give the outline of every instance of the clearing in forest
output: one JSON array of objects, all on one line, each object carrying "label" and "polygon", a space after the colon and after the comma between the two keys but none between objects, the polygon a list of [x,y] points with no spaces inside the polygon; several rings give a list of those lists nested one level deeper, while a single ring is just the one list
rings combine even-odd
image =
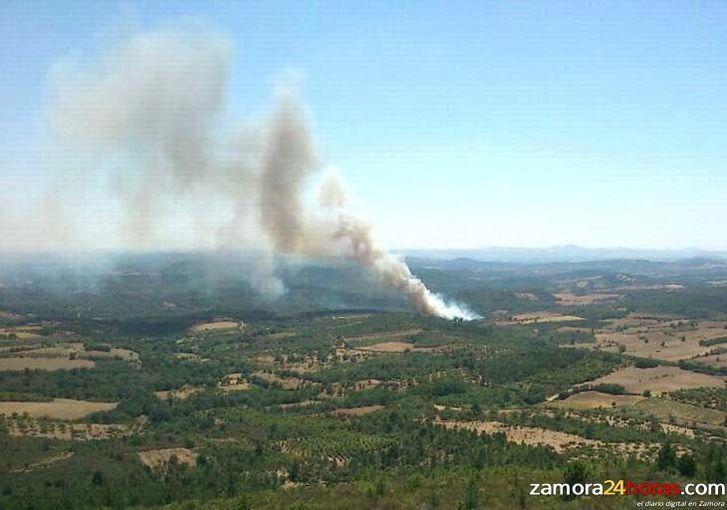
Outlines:
[{"label": "clearing in forest", "polygon": [[579,295],[569,292],[561,292],[553,294],[553,295],[557,303],[562,306],[579,306],[590,305],[596,303],[613,301],[618,299],[623,295],[611,293],[594,293]]},{"label": "clearing in forest", "polygon": [[621,351],[630,355],[672,361],[684,360],[706,355],[721,344],[719,339],[724,338],[727,343],[727,321],[693,321],[674,319],[630,316],[623,319],[615,319],[606,322],[606,326],[595,331],[596,344],[590,346],[614,352]]},{"label": "clearing in forest", "polygon": [[504,433],[508,441],[516,443],[523,443],[529,445],[540,445],[549,446],[559,453],[569,449],[580,447],[587,445],[598,446],[603,444],[599,441],[588,439],[577,435],[535,427],[517,426],[511,426],[495,421],[472,421],[438,420],[434,424],[450,429],[463,429],[472,431],[482,434]]},{"label": "clearing in forest", "polygon": [[37,418],[42,417],[64,420],[76,420],[97,412],[104,411],[108,411],[116,408],[117,403],[95,402],[61,398],[46,402],[24,402],[16,401],[0,402],[0,414],[11,415],[15,413],[22,415],[26,413],[31,417]]},{"label": "clearing in forest", "polygon": [[205,323],[192,326],[189,330],[191,334],[199,334],[213,332],[229,331],[239,329],[245,325],[241,322],[235,321],[215,321],[213,322]]},{"label": "clearing in forest", "polygon": [[383,342],[363,347],[358,347],[357,350],[375,352],[393,352],[395,353],[411,351],[417,350],[416,349],[415,345],[410,343],[397,341],[391,341],[387,342]]},{"label": "clearing in forest", "polygon": [[16,327],[14,328],[0,328],[0,338],[5,339],[32,340],[42,338],[42,336],[35,331],[32,327]]},{"label": "clearing in forest", "polygon": [[171,464],[183,464],[192,467],[196,466],[198,455],[197,453],[187,448],[167,448],[163,449],[150,450],[138,452],[138,456],[144,465],[153,470],[161,469],[164,470]]},{"label": "clearing in forest", "polygon": [[75,359],[44,357],[13,357],[11,358],[0,358],[0,371],[12,371],[37,370],[53,371],[58,370],[69,370],[77,368],[92,368],[96,365],[94,361],[86,359]]},{"label": "clearing in forest", "polygon": [[342,416],[360,416],[372,413],[384,409],[384,405],[371,405],[369,406],[365,406],[350,408],[342,408],[334,410],[331,414]]},{"label": "clearing in forest", "polygon": [[221,378],[221,379],[218,383],[218,388],[221,390],[226,392],[231,391],[237,391],[246,390],[250,389],[250,385],[248,381],[243,377],[241,373],[230,373]]},{"label": "clearing in forest", "polygon": [[515,315],[510,318],[510,320],[496,322],[499,325],[531,324],[544,323],[567,322],[582,321],[586,319],[578,316],[568,315],[563,315],[558,313],[546,311],[542,311],[540,312],[532,312]]},{"label": "clearing in forest", "polygon": [[715,354],[694,358],[693,361],[710,366],[717,368],[727,368],[727,352],[723,352],[719,354]]},{"label": "clearing in forest", "polygon": [[130,436],[135,430],[124,424],[73,423],[55,422],[42,422],[32,419],[23,420],[11,420],[8,425],[8,430],[11,436],[20,437],[28,437],[65,440],[74,440],[79,441],[109,439]]},{"label": "clearing in forest", "polygon": [[555,400],[547,404],[550,406],[555,407],[575,409],[586,409],[607,408],[629,406],[633,405],[645,398],[639,395],[615,395],[594,391],[585,391],[574,394],[563,400]]},{"label": "clearing in forest", "polygon": [[347,342],[364,343],[369,341],[384,340],[409,337],[422,333],[424,330],[420,328],[411,328],[413,329],[400,330],[367,334],[349,337],[346,338]]},{"label": "clearing in forest", "polygon": [[388,341],[355,348],[353,349],[361,352],[384,353],[420,352],[439,352],[451,349],[451,346],[423,347],[419,347],[412,343],[399,341]]},{"label": "clearing in forest", "polygon": [[204,388],[189,385],[185,385],[180,388],[172,390],[165,390],[155,391],[154,393],[157,398],[161,400],[168,400],[172,399],[177,400],[185,400],[197,393],[201,392]]},{"label": "clearing in forest", "polygon": [[724,387],[724,378],[685,370],[672,366],[660,366],[652,368],[639,368],[631,366],[617,370],[610,374],[587,383],[592,385],[605,384],[617,384],[623,386],[628,393],[641,394],[647,390],[654,394],[659,394],[682,389],[688,389],[704,387],[715,387],[720,388]]},{"label": "clearing in forest", "polygon": [[709,426],[722,426],[726,423],[727,415],[724,411],[697,406],[664,398],[651,398],[638,403],[635,407],[644,412],[653,415],[662,420],[667,421],[673,420],[678,424],[703,424]]},{"label": "clearing in forest", "polygon": [[139,362],[139,354],[132,350],[120,348],[95,349],[87,350],[83,343],[77,342],[55,344],[53,347],[39,347],[33,346],[18,352],[24,357],[45,358],[91,359],[89,360],[102,359],[118,359],[129,362]]}]

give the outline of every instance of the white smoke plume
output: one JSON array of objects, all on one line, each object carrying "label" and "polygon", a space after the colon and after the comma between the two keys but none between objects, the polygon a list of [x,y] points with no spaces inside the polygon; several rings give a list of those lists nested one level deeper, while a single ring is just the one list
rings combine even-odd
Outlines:
[{"label": "white smoke plume", "polygon": [[348,209],[347,189],[338,173],[325,173],[318,190],[318,203],[312,206],[303,196],[322,166],[306,118],[293,91],[279,90],[273,112],[265,119],[236,130],[224,129],[225,97],[229,85],[231,45],[225,38],[212,34],[164,30],[136,36],[115,48],[89,70],[68,66],[54,72],[49,120],[64,142],[103,161],[115,161],[113,168],[107,169],[119,211],[118,232],[123,246],[138,249],[177,248],[182,241],[195,248],[229,249],[253,248],[260,253],[249,281],[261,292],[275,296],[284,292],[284,284],[276,277],[275,255],[326,256],[345,257],[367,267],[382,284],[403,293],[417,312],[448,318],[475,318],[472,313],[433,294],[411,272],[405,262],[376,245],[370,226]]}]

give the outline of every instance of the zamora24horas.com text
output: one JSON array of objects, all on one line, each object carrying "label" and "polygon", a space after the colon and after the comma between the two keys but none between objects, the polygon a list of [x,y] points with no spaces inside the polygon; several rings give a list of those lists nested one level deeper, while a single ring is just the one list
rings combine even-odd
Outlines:
[{"label": "zamora24horas.com text", "polygon": [[[604,480],[603,482],[581,483],[530,483],[530,496],[560,496],[564,497],[593,496],[660,496],[665,497],[694,496],[724,498],[727,494],[727,484],[721,483],[636,482],[629,480]],[[714,501],[660,501],[656,502],[642,501],[640,506],[656,506],[673,508],[680,507],[727,507],[727,503],[719,499]]]}]

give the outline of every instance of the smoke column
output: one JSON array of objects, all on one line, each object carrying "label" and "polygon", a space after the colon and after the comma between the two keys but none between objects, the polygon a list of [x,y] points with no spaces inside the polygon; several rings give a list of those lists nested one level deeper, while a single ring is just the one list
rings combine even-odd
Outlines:
[{"label": "smoke column", "polygon": [[346,212],[348,193],[345,185],[337,173],[326,174],[319,190],[320,211],[305,211],[300,201],[305,180],[315,169],[311,138],[302,114],[290,97],[280,98],[273,120],[263,161],[261,184],[261,223],[274,242],[275,247],[279,252],[313,255],[343,255],[370,269],[380,282],[405,294],[413,307],[419,312],[449,319],[458,318],[472,319],[476,316],[459,305],[445,303],[443,299],[429,291],[421,280],[414,277],[406,264],[400,259],[377,246],[372,235],[372,230],[366,222]]},{"label": "smoke column", "polygon": [[349,211],[346,184],[336,172],[324,173],[318,191],[318,203],[311,204],[303,198],[312,178],[320,175],[321,165],[305,114],[291,90],[279,90],[271,115],[237,129],[223,129],[224,98],[229,83],[231,45],[226,38],[213,34],[173,30],[138,35],[115,48],[89,69],[69,65],[56,70],[52,78],[52,98],[49,118],[63,142],[100,160],[121,162],[107,170],[113,198],[119,204],[118,235],[123,246],[136,249],[173,248],[181,237],[192,248],[253,248],[261,254],[250,280],[259,291],[274,296],[284,292],[284,285],[275,274],[275,255],[326,256],[346,257],[368,268],[380,283],[403,293],[417,312],[448,318],[475,318],[474,314],[435,295],[412,274],[405,262],[376,245],[370,225]]}]

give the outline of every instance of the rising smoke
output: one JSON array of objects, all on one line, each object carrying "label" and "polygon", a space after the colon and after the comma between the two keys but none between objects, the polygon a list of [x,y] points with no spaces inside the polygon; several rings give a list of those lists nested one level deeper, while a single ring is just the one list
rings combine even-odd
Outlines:
[{"label": "rising smoke", "polygon": [[231,45],[224,37],[206,33],[166,30],[135,36],[110,52],[89,70],[68,66],[55,72],[49,120],[64,142],[103,161],[114,161],[113,169],[107,169],[119,211],[118,234],[124,246],[136,249],[174,248],[176,233],[195,248],[253,248],[260,254],[249,280],[260,292],[275,296],[284,292],[284,284],[276,275],[275,256],[343,256],[368,268],[380,283],[404,293],[416,311],[446,318],[474,318],[473,314],[459,305],[449,304],[428,290],[401,259],[377,246],[370,225],[349,211],[346,186],[337,171],[324,170],[315,203],[303,198],[313,178],[321,176],[321,162],[304,112],[291,89],[279,89],[271,115],[239,129],[224,129],[222,117],[230,73]]}]

